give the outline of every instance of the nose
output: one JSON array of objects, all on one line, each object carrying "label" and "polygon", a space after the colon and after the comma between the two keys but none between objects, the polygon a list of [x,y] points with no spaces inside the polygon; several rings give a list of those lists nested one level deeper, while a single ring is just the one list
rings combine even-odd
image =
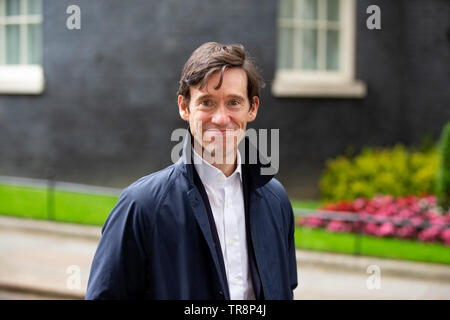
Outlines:
[{"label": "nose", "polygon": [[229,117],[227,109],[226,110],[225,106],[222,105],[217,108],[212,117],[211,121],[217,125],[221,126],[224,125],[228,124],[229,120]]}]

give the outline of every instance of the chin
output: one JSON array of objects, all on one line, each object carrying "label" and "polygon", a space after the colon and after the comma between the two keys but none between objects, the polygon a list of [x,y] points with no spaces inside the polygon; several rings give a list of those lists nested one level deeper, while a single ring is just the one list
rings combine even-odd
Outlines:
[{"label": "chin", "polygon": [[215,153],[216,150],[222,150],[222,155],[224,155],[224,157],[227,153],[232,153],[237,148],[233,143],[227,144],[229,145],[225,144],[218,145],[213,142],[212,143],[204,144],[203,147],[207,152],[216,154]]}]

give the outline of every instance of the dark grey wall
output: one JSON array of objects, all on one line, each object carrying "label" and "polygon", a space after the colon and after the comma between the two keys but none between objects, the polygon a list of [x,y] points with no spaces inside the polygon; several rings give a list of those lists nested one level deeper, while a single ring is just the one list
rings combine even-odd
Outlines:
[{"label": "dark grey wall", "polygon": [[[179,117],[176,104],[177,83],[182,66],[193,50],[205,41],[234,42],[243,43],[262,69],[268,86],[262,91],[262,102],[257,120],[249,125],[255,128],[280,128],[281,156],[279,177],[293,198],[318,197],[318,179],[326,158],[342,153],[349,144],[357,150],[366,145],[418,144],[427,132],[437,139],[443,124],[450,119],[449,16],[450,2],[445,0],[357,1],[357,78],[366,81],[368,93],[364,99],[302,99],[274,98],[270,92],[276,62],[276,1],[244,0],[234,1],[182,0],[134,0],[126,2],[115,0],[76,1],[44,0],[44,70],[46,77],[46,90],[41,96],[16,96],[0,95],[0,174],[43,178],[45,167],[55,167],[57,179],[109,186],[124,187],[139,177],[170,165],[170,135],[173,129],[187,126]],[[382,29],[371,31],[366,28],[366,7],[372,4],[380,5],[382,15]],[[82,30],[68,30],[65,26],[67,16],[66,9],[70,4],[80,4]]]}]

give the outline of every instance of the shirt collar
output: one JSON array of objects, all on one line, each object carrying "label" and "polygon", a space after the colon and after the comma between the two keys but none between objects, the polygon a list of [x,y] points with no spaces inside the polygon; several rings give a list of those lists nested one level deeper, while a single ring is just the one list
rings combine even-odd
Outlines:
[{"label": "shirt collar", "polygon": [[203,159],[195,150],[191,145],[194,161],[194,165],[197,172],[203,183],[211,184],[213,181],[221,183],[235,178],[235,175],[239,177],[241,184],[242,182],[242,175],[241,156],[238,148],[237,153],[237,165],[235,171],[228,177],[225,176],[222,171],[212,165]]},{"label": "shirt collar", "polygon": [[[243,149],[244,153],[240,154],[241,158],[242,180],[245,175],[250,190],[255,192],[258,196],[262,196],[259,188],[270,181],[278,170],[278,168],[273,166],[271,162],[260,153],[256,145],[250,141],[249,137],[246,135],[240,145]],[[192,136],[189,125],[184,131],[186,132],[184,138],[181,156],[175,164],[176,168],[181,171],[188,180],[189,183],[192,187],[194,184],[193,171],[194,167],[192,161],[193,158],[192,153]],[[252,155],[257,154],[256,160]],[[265,170],[263,175],[263,169]]]}]

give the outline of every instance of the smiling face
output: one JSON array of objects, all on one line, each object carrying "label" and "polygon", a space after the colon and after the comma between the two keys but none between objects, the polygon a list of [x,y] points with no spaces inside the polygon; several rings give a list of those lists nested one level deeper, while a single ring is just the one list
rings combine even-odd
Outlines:
[{"label": "smiling face", "polygon": [[[190,98],[188,103],[182,95],[178,95],[178,105],[181,118],[189,122],[191,133],[199,144],[201,144],[204,154],[207,153],[223,163],[229,163],[229,158],[234,164],[237,147],[245,134],[247,122],[251,122],[255,119],[259,105],[259,100],[257,96],[253,97],[251,106],[248,98],[247,87],[247,76],[244,70],[240,68],[235,67],[225,70],[220,88],[215,89],[220,80],[220,71],[214,72],[208,79],[207,84],[204,88],[200,90],[200,83],[195,86],[189,88],[190,92]],[[218,150],[219,152],[220,157],[217,157]]]}]

